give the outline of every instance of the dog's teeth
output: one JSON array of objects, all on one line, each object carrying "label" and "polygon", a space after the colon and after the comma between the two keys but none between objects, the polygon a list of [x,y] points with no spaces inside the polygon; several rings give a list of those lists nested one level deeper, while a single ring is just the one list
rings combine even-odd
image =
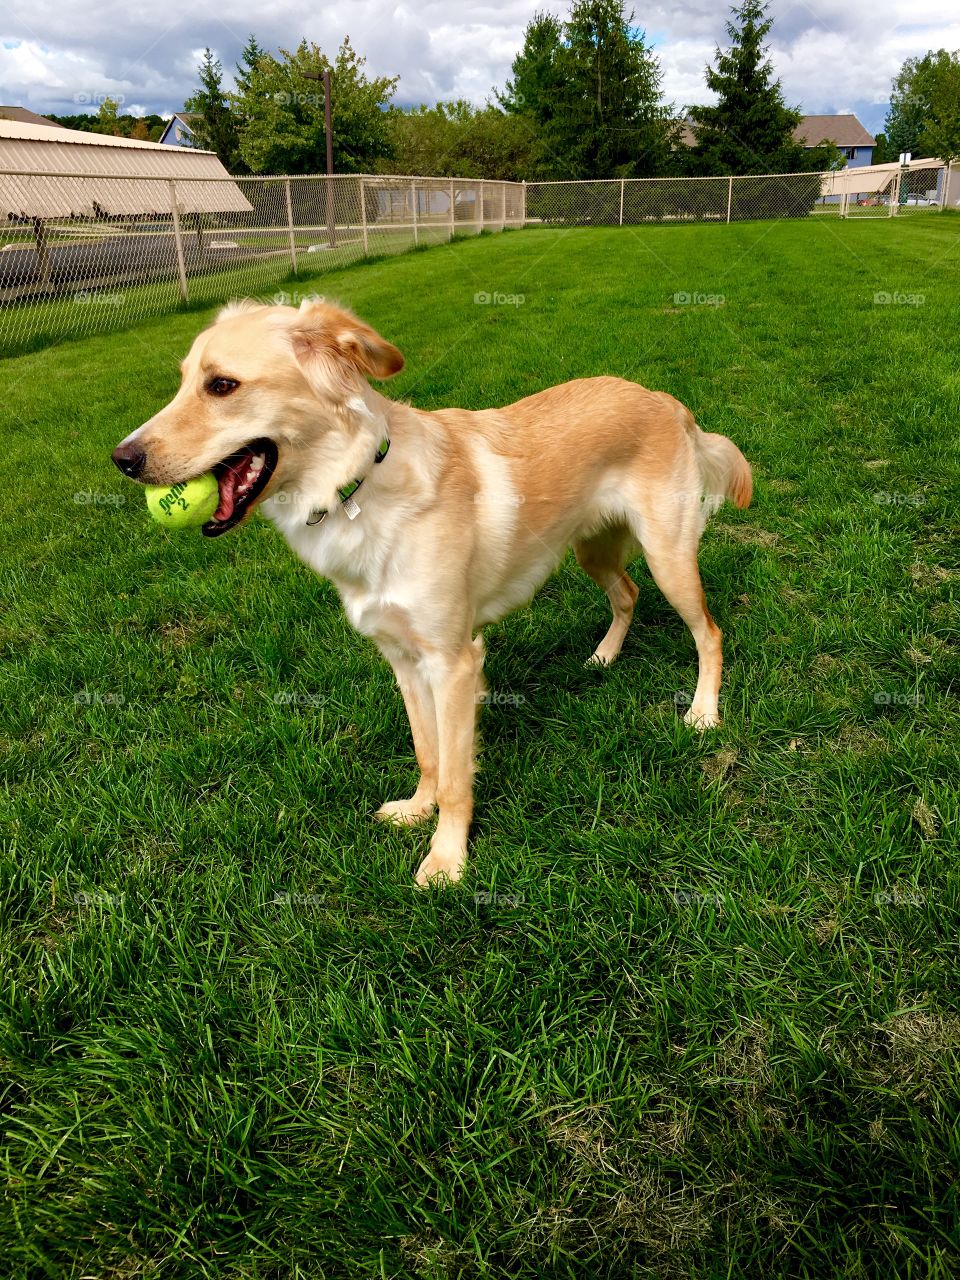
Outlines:
[{"label": "dog's teeth", "polygon": [[250,470],[256,475],[263,467],[265,463],[265,458],[262,456],[256,455],[250,464]]}]

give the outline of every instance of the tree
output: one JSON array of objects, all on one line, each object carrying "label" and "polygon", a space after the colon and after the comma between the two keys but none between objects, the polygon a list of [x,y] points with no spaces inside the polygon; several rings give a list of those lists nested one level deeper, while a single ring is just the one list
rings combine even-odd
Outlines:
[{"label": "tree", "polygon": [[146,120],[142,118],[138,118],[135,122],[130,132],[129,137],[136,140],[143,141],[150,141],[150,132]]},{"label": "tree", "polygon": [[250,79],[260,60],[267,55],[267,50],[260,46],[256,36],[251,32],[241,53],[241,61],[236,65],[235,78],[237,95],[242,95],[248,92],[250,88]]},{"label": "tree", "polygon": [[948,162],[960,156],[960,54],[941,49],[905,61],[893,82],[890,105],[886,120],[886,132],[895,157],[902,152],[911,152],[914,156],[933,155]]},{"label": "tree", "polygon": [[207,46],[198,69],[201,85],[200,89],[185,102],[185,110],[194,114],[191,124],[194,145],[198,148],[215,151],[223,165],[229,170],[234,169],[240,157],[240,144],[237,121],[232,112],[228,98],[223,88],[223,72],[221,64]]},{"label": "tree", "polygon": [[280,49],[280,58],[264,53],[250,70],[246,89],[241,88],[230,98],[245,123],[240,142],[241,154],[253,172],[305,174],[325,171],[325,140],[322,72],[331,70],[334,168],[337,173],[370,172],[378,160],[390,153],[385,109],[397,85],[397,78],[368,78],[363,70],[365,63],[345,38],[332,65],[317,45],[304,39],[293,52]]},{"label": "tree", "polygon": [[672,134],[678,126],[663,102],[660,88],[662,76],[658,60],[646,44],[644,33],[634,26],[633,13],[625,13],[623,0],[575,0],[564,24],[549,15],[539,14],[528,24],[523,48],[512,63],[512,78],[498,99],[507,111],[526,120],[537,140],[541,175],[560,178],[598,178],[643,176],[662,172],[670,163]]},{"label": "tree", "polygon": [[883,164],[896,161],[899,154],[890,142],[886,134],[882,132],[876,135],[872,158],[873,164]]},{"label": "tree", "polygon": [[706,68],[706,82],[719,99],[714,105],[690,107],[689,113],[696,142],[690,153],[690,166],[697,174],[754,174],[811,171],[826,166],[828,155],[807,152],[792,136],[803,115],[785,104],[780,81],[773,79],[773,66],[767,58],[767,38],[773,23],[767,15],[767,0],[743,0],[725,26],[731,43],[726,51],[716,48],[715,65]]},{"label": "tree", "polygon": [[119,102],[109,97],[105,97],[100,105],[93,131],[102,134],[114,136],[122,136],[118,118]]},{"label": "tree", "polygon": [[537,13],[526,28],[523,48],[512,61],[513,80],[508,80],[504,92],[494,91],[500,106],[509,114],[527,116],[539,123],[551,119],[562,88],[560,62],[563,29],[559,20],[551,14]]},{"label": "tree", "polygon": [[477,109],[463,99],[407,110],[392,107],[387,116],[390,156],[377,164],[378,172],[428,176],[432,175],[500,179],[517,181],[531,176],[534,170],[535,141],[528,122],[520,116],[508,114],[490,104]]}]

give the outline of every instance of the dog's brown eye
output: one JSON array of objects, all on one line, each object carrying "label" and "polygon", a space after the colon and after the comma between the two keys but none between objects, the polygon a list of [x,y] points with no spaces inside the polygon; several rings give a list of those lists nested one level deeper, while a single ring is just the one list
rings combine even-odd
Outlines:
[{"label": "dog's brown eye", "polygon": [[233,392],[239,384],[236,380],[223,377],[216,377],[209,382],[207,388],[210,393],[217,396],[226,396]]}]

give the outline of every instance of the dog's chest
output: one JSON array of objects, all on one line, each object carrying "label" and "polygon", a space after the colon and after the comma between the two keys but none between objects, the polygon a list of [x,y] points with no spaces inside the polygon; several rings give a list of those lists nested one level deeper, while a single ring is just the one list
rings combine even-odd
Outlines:
[{"label": "dog's chest", "polygon": [[[340,595],[349,622],[356,630],[380,643],[392,642],[406,649],[415,643],[412,619],[417,612],[414,601],[408,600],[410,584],[395,552],[396,540],[393,520],[378,515],[375,504],[371,503],[352,521],[344,509],[333,509],[320,524],[309,525],[302,519],[291,519],[282,507],[265,510],[299,558],[319,575],[331,581]],[[363,502],[362,490],[357,499],[358,505]]]}]

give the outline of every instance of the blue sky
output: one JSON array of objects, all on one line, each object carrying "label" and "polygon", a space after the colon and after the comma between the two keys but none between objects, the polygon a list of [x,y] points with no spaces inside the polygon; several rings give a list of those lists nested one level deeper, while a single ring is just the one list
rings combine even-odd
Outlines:
[{"label": "blue sky", "polygon": [[[169,112],[180,107],[196,84],[195,69],[204,45],[210,45],[230,71],[251,30],[267,48],[293,47],[303,35],[332,53],[346,33],[373,73],[401,76],[397,100],[404,104],[461,96],[481,104],[509,76],[510,62],[522,43],[523,29],[537,8],[563,14],[567,4],[548,0],[357,0],[318,6],[305,0],[273,0],[266,6],[253,0],[193,0],[185,5],[132,7],[117,0],[101,0],[94,6],[72,0],[7,0],[0,21],[0,101],[63,114],[94,108],[106,93],[122,99],[124,110]],[[903,0],[826,0],[774,0],[771,56],[789,102],[809,113],[855,112],[871,131],[882,129],[891,78],[905,58],[936,48],[960,49],[960,11],[955,0],[935,0],[909,5]],[[725,43],[726,4],[721,0],[679,0],[670,4],[650,4],[636,11],[635,24],[645,29],[663,64],[665,96],[679,106],[710,100],[702,75],[717,43]]]}]

